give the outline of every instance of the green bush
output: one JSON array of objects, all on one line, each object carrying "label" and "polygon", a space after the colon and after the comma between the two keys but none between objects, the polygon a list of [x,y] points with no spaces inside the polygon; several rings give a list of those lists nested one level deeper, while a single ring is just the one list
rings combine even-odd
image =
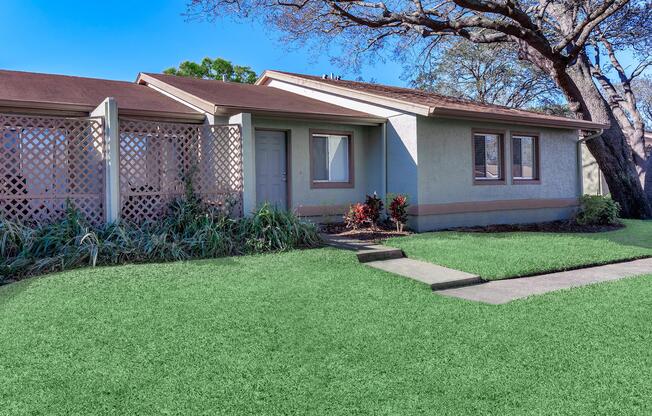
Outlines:
[{"label": "green bush", "polygon": [[576,217],[576,222],[581,225],[614,225],[619,223],[618,216],[619,216],[620,208],[619,204],[608,197],[596,195],[584,195],[581,199],[581,205]]},{"label": "green bush", "polygon": [[90,226],[76,208],[69,204],[64,219],[48,224],[35,224],[31,227],[0,219],[0,283],[12,279],[82,266],[109,265],[131,262],[156,262],[218,257],[251,253],[261,253],[315,247],[321,243],[316,226],[301,220],[293,214],[275,209],[264,204],[248,218],[231,218],[226,211],[207,208],[195,199],[185,197],[175,201],[170,205],[168,215],[162,220],[136,224],[124,221],[99,227]]}]

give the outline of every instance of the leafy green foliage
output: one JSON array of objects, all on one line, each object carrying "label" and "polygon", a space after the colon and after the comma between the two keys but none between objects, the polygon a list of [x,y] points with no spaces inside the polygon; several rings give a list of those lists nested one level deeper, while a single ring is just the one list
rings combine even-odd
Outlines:
[{"label": "leafy green foliage", "polygon": [[213,59],[206,57],[199,63],[189,61],[185,61],[180,64],[178,68],[171,67],[163,71],[165,74],[206,79],[221,80],[225,77],[227,81],[241,83],[254,84],[257,78],[256,73],[248,66],[235,65],[230,61],[220,58]]},{"label": "leafy green foliage", "polygon": [[61,221],[30,227],[4,220],[0,220],[0,251],[2,258],[0,265],[0,283],[7,279],[39,274],[82,266],[109,265],[131,262],[154,262],[182,260],[290,250],[296,248],[316,247],[321,244],[316,227],[312,224],[301,220],[293,214],[264,206],[254,212],[251,218],[232,218],[223,210],[204,208],[199,200],[191,196],[176,200],[170,205],[169,214],[160,221],[151,221],[140,225],[127,222],[121,222],[100,227],[93,227],[88,224],[78,210],[69,205],[66,215]]},{"label": "leafy green foliage", "polygon": [[594,195],[584,195],[581,199],[581,204],[580,209],[576,215],[575,219],[578,224],[585,225],[609,225],[618,224],[618,220],[620,209],[620,205],[608,196]]},{"label": "leafy green foliage", "polygon": [[273,251],[286,251],[294,247],[316,247],[320,242],[315,225],[300,222],[293,213],[280,210],[266,203],[259,207],[254,216],[243,218],[238,224],[238,241],[245,253],[261,253]]}]

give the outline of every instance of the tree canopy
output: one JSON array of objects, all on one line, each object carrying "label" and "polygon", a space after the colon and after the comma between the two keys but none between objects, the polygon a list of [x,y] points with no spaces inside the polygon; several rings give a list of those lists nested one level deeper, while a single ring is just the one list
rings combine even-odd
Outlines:
[{"label": "tree canopy", "polygon": [[206,57],[199,63],[188,61],[183,61],[177,68],[173,67],[163,70],[165,74],[198,78],[220,80],[226,79],[228,81],[232,82],[254,84],[257,78],[256,73],[248,66],[233,65],[232,62],[219,57],[214,59]]},{"label": "tree canopy", "polygon": [[485,45],[476,44],[463,40],[454,40],[439,54],[430,54],[415,65],[408,68],[404,75],[413,87],[446,95],[466,98],[484,103],[495,104],[518,108],[541,109],[558,109],[562,101],[560,92],[548,74],[527,62],[518,60],[515,49],[508,46],[491,44]]}]

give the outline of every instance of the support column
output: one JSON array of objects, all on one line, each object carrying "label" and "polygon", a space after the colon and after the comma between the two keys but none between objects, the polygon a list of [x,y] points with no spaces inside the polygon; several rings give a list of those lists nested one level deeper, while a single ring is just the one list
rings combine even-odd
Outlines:
[{"label": "support column", "polygon": [[104,117],[104,135],[106,154],[105,161],[106,165],[105,170],[105,201],[106,219],[108,223],[116,222],[119,218],[120,211],[119,200],[119,131],[118,110],[116,100],[112,97],[107,97],[91,114],[92,117]]},{"label": "support column", "polygon": [[242,151],[243,181],[243,212],[245,216],[250,216],[255,209],[256,203],[255,163],[254,132],[251,115],[250,113],[239,113],[229,118],[229,124],[239,124],[241,129]]}]

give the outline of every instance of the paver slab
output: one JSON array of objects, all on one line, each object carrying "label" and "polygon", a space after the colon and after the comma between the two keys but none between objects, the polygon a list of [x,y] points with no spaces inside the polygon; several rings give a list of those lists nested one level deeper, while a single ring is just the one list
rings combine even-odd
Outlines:
[{"label": "paver slab", "polygon": [[434,290],[456,287],[480,283],[482,279],[476,275],[417,260],[405,258],[369,262],[364,264],[372,267],[409,278],[428,284]]},{"label": "paver slab", "polygon": [[611,281],[644,274],[652,274],[652,258],[619,263],[561,272],[545,274],[529,277],[491,281],[480,285],[440,290],[436,293],[448,296],[492,304],[503,304],[518,299],[559,290],[589,285],[601,282]]}]

